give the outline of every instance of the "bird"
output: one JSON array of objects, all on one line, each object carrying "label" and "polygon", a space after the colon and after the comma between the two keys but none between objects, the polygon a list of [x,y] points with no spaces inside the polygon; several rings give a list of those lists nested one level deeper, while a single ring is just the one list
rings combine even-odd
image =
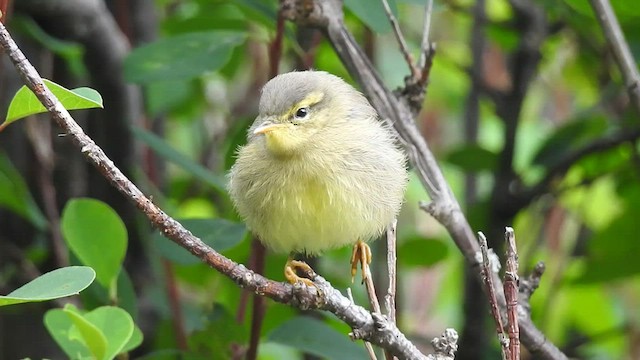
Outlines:
[{"label": "bird", "polygon": [[362,93],[339,77],[324,71],[306,70],[281,74],[271,79],[262,88],[259,103],[259,114],[247,132],[247,144],[237,149],[236,160],[228,174],[228,192],[235,208],[248,227],[269,250],[289,254],[284,270],[285,277],[290,284],[302,283],[314,286],[308,277],[300,277],[297,273],[315,274],[309,265],[294,258],[298,253],[316,257],[331,249],[352,245],[351,276],[353,281],[360,262],[364,282],[372,256],[367,242],[379,237],[397,216],[401,207],[408,178],[405,156],[390,125],[380,121],[378,114]]}]

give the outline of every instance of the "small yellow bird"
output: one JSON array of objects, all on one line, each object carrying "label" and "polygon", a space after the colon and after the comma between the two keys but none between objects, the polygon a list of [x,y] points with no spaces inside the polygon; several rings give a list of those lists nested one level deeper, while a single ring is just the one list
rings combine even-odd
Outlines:
[{"label": "small yellow bird", "polygon": [[248,131],[248,143],[239,149],[237,159],[229,174],[228,190],[238,212],[248,226],[267,247],[277,252],[290,253],[285,269],[285,277],[291,283],[301,282],[313,286],[309,279],[298,277],[296,270],[311,271],[310,267],[304,262],[293,260],[293,253],[317,255],[326,250],[355,243],[351,262],[353,279],[359,261],[366,276],[365,267],[371,262],[371,251],[364,241],[379,237],[396,217],[400,209],[407,180],[406,158],[396,145],[392,131],[378,121],[378,115],[363,95],[337,76],[321,71],[302,71],[282,74],[269,81],[262,90],[259,106],[259,115]]}]

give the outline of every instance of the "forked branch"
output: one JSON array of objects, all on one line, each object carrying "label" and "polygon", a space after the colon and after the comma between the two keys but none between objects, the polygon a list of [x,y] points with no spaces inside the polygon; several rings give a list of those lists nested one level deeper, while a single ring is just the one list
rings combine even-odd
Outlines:
[{"label": "forked branch", "polygon": [[[323,278],[314,274],[315,287],[295,286],[270,280],[223,256],[204,243],[158,207],[135,186],[113,163],[93,140],[87,136],[58,100],[44,84],[41,77],[17,46],[4,26],[0,23],[0,46],[9,57],[27,86],[36,96],[67,136],[85,157],[105,178],[146,216],[152,225],[166,237],[186,249],[207,264],[232,280],[241,287],[246,288],[262,296],[268,297],[278,302],[304,309],[319,309],[331,312],[351,327],[354,339],[366,340],[387,350],[400,359],[453,359],[453,355],[448,355],[437,349],[435,355],[424,355],[402,334],[396,326],[380,314],[373,314],[362,307],[355,305]],[[452,339],[450,330],[443,333],[443,338]],[[454,343],[442,348],[456,347]]]}]

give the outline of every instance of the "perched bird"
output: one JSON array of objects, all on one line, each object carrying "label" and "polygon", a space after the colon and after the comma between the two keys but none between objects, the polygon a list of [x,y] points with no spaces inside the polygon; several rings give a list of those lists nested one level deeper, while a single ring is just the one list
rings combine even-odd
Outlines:
[{"label": "perched bird", "polygon": [[371,262],[371,252],[365,241],[379,237],[391,223],[399,212],[407,180],[406,160],[404,155],[395,144],[392,131],[378,120],[378,115],[363,95],[340,78],[323,71],[302,71],[282,74],[269,81],[262,90],[259,106],[259,115],[248,131],[248,144],[239,148],[236,161],[229,174],[228,190],[238,212],[248,226],[267,247],[277,252],[290,253],[285,269],[285,277],[291,283],[302,282],[312,287],[313,282],[297,275],[296,270],[310,271],[308,264],[292,259],[295,253],[318,255],[326,250],[353,244],[352,280],[360,261],[365,276],[365,267]]}]

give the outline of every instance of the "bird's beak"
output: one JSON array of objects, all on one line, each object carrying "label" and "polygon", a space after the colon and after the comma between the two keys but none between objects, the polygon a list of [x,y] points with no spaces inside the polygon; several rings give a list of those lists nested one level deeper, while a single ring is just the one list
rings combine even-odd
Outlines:
[{"label": "bird's beak", "polygon": [[273,131],[279,129],[283,128],[287,125],[279,123],[275,123],[271,120],[266,120],[257,127],[254,131],[254,135],[261,134],[265,134]]}]

